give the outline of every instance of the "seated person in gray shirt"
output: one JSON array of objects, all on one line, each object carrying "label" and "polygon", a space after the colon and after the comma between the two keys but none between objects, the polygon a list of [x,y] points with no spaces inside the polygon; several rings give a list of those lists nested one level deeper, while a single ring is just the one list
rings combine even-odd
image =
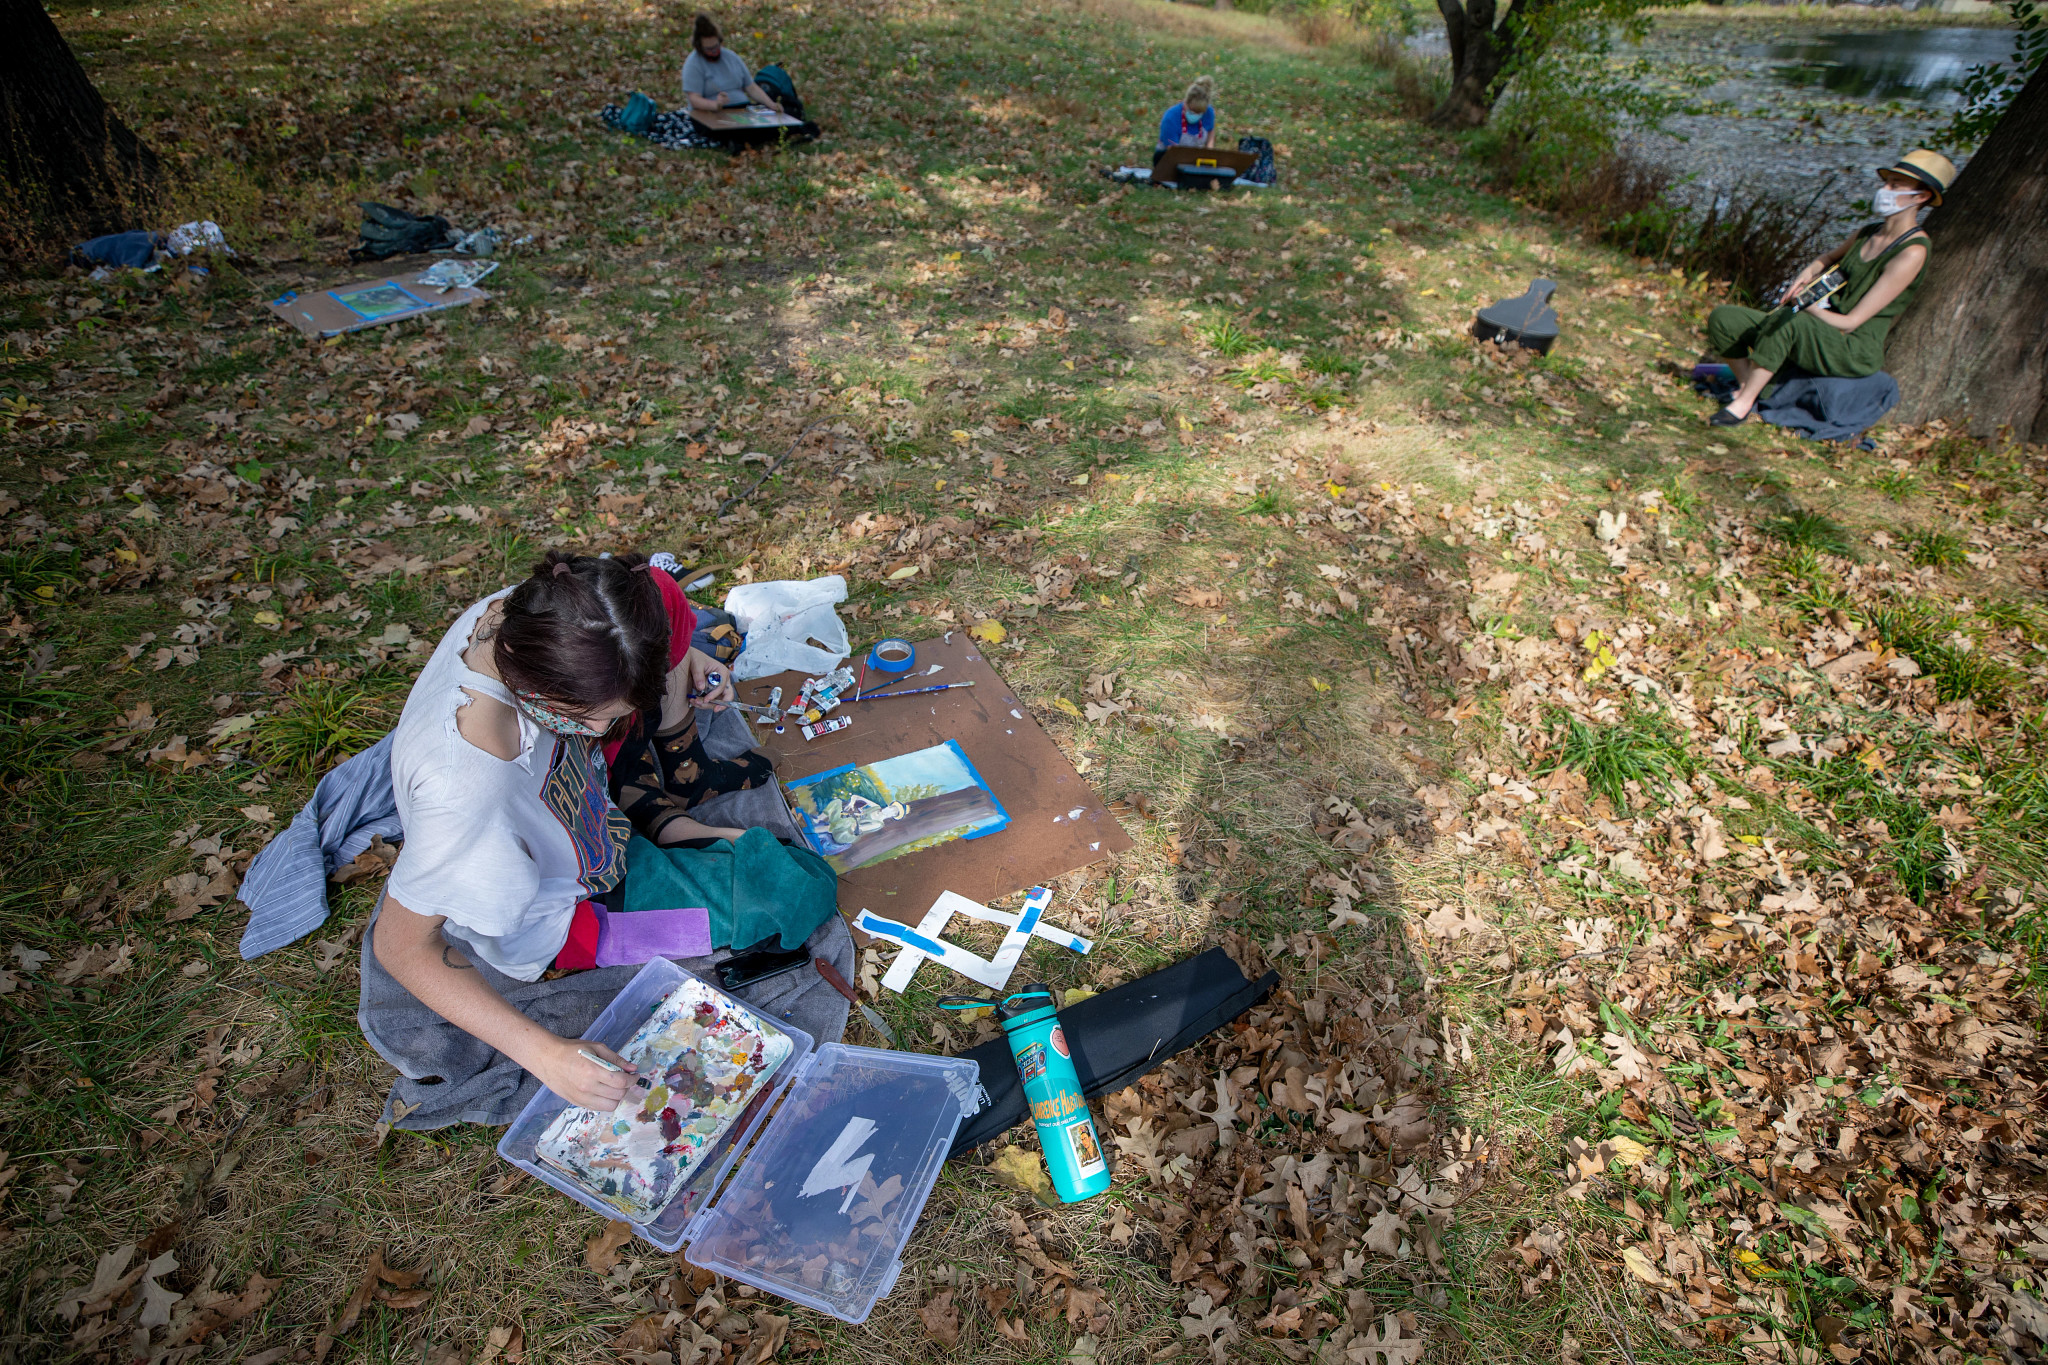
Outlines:
[{"label": "seated person in gray shirt", "polygon": [[752,103],[768,106],[779,113],[785,112],[779,101],[765,92],[754,80],[750,70],[738,54],[723,48],[721,34],[715,22],[706,14],[696,15],[693,32],[693,49],[682,69],[682,84],[688,107],[692,112],[713,110]]}]

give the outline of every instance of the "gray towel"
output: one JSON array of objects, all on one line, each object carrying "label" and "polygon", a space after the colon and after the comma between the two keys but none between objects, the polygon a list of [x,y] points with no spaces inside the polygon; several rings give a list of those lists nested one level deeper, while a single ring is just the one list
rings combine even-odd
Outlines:
[{"label": "gray towel", "polygon": [[[382,1121],[407,1130],[426,1131],[460,1123],[508,1125],[541,1087],[540,1082],[515,1062],[430,1010],[385,970],[374,954],[374,917],[362,945],[359,1026],[372,1047],[399,1072],[388,1095]],[[601,968],[534,982],[516,982],[479,961],[474,964],[487,982],[522,1013],[560,1036],[578,1037],[640,969],[635,966]],[[812,1035],[818,1045],[842,1040],[850,1006],[815,970],[801,969],[734,992],[774,1022],[787,1022]],[[813,957],[825,957],[850,981],[856,972],[854,947],[843,918],[834,914],[806,941]],[[723,950],[708,958],[677,959],[679,965],[716,985],[715,964],[731,954]]]}]

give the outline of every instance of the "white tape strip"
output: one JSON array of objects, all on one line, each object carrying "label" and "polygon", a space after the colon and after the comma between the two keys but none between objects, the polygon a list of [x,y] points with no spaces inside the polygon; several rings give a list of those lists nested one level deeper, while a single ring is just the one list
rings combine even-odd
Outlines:
[{"label": "white tape strip", "polygon": [[[1032,935],[1085,956],[1092,948],[1092,941],[1045,923],[1041,917],[1053,897],[1050,888],[1035,888],[1019,912],[997,911],[951,891],[944,892],[913,930],[920,943],[914,943],[893,923],[864,910],[854,923],[866,933],[904,946],[882,979],[882,986],[900,994],[909,986],[920,964],[935,957],[941,964],[996,992],[1004,989]],[[985,959],[940,937],[954,914],[1004,926],[1008,931],[993,960]]]}]

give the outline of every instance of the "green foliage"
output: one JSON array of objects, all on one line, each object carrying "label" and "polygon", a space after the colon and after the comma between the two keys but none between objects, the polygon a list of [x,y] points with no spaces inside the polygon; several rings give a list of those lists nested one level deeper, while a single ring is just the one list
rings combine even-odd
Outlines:
[{"label": "green foliage", "polygon": [[1640,710],[1603,725],[1560,710],[1552,713],[1552,721],[1561,725],[1555,752],[1544,772],[1568,769],[1581,775],[1592,793],[1606,796],[1618,812],[1631,806],[1627,785],[1633,780],[1646,798],[1679,776],[1689,776],[1696,768],[1681,742],[1672,735],[1667,722],[1651,713]]},{"label": "green foliage", "polygon": [[2009,0],[2008,8],[2015,25],[2013,54],[2008,64],[1972,66],[1959,90],[1961,104],[1948,123],[1933,139],[1935,145],[1964,150],[1973,149],[1990,135],[2027,81],[2048,57],[2048,12],[2037,0]]},{"label": "green foliage", "polygon": [[[1864,764],[1851,752],[1815,764],[1799,755],[1771,764],[1786,779],[1804,785],[1833,810],[1836,820],[1847,828],[1874,819],[1883,825],[1886,859],[1905,892],[1918,902],[1946,885],[1943,869],[1948,857],[1944,830],[1917,801],[1893,788],[1909,784],[1889,780]],[[1900,754],[1902,770],[1919,756],[1915,749]]]},{"label": "green foliage", "polygon": [[1205,324],[1198,333],[1203,343],[1219,354],[1228,358],[1237,358],[1259,349],[1263,344],[1257,336],[1238,326],[1234,319],[1226,316]]},{"label": "green foliage", "polygon": [[1870,622],[1884,644],[1913,659],[1934,682],[1938,699],[1944,703],[1968,699],[1987,707],[2001,706],[2018,680],[2014,670],[1989,657],[1983,650],[1955,641],[1961,623],[1954,616],[1913,605],[1888,605],[1871,612]]},{"label": "green foliage", "polygon": [[1645,38],[1650,27],[1648,0],[1559,0],[1508,18],[1517,42],[1516,54],[1504,72],[1491,124],[1478,140],[1514,184],[1526,188],[1558,188],[1594,171],[1614,151],[1622,128],[1654,129],[1687,106],[1687,98],[1657,88],[1649,60],[1618,58],[1617,49]]},{"label": "green foliage", "polygon": [[1920,567],[1952,568],[1964,562],[1965,545],[1960,536],[1952,532],[1929,530],[1915,536],[1909,543],[1907,548],[1910,561]]},{"label": "green foliage", "polygon": [[1836,520],[1826,514],[1806,509],[1795,508],[1786,514],[1764,524],[1760,529],[1795,550],[1802,548],[1826,554],[1845,557],[1852,553],[1848,532]]},{"label": "green foliage", "polygon": [[257,721],[250,748],[260,759],[294,777],[308,778],[330,764],[373,744],[387,728],[390,717],[362,691],[328,680],[314,679],[299,683],[274,713]]},{"label": "green foliage", "polygon": [[1275,354],[1269,352],[1252,359],[1234,369],[1230,375],[1230,382],[1241,388],[1248,389],[1265,382],[1286,382],[1293,378],[1293,373],[1283,365]]},{"label": "green foliage", "polygon": [[1918,475],[1910,471],[1886,471],[1869,479],[1870,487],[1893,501],[1904,502],[1918,492],[1920,480]]},{"label": "green foliage", "polygon": [[56,554],[39,549],[26,549],[0,555],[0,609],[17,610],[27,603],[49,603],[65,595],[76,582],[74,569],[77,556],[73,554]]}]

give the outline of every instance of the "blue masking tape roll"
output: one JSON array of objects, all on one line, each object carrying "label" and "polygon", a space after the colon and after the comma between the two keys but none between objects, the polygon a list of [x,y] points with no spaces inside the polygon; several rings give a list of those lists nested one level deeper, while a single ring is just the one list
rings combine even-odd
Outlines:
[{"label": "blue masking tape roll", "polygon": [[869,669],[892,674],[900,674],[909,670],[915,663],[916,656],[914,647],[909,641],[899,638],[889,638],[878,642],[873,648],[866,662]]}]

